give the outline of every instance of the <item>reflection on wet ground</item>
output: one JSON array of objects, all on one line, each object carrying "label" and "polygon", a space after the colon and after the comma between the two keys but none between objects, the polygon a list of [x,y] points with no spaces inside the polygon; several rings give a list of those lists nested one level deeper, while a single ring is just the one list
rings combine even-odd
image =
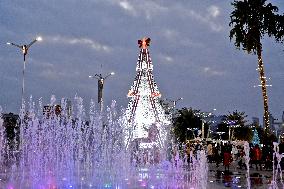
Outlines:
[{"label": "reflection on wet ground", "polygon": [[[209,173],[208,174],[208,184],[207,188],[214,189],[233,188],[231,189],[243,188],[247,188],[247,179],[246,170],[243,170],[237,169],[230,171],[224,171],[223,167],[217,168],[215,166],[209,165],[210,169]],[[251,189],[268,189],[271,183],[272,177],[272,171],[258,171],[253,169],[251,170],[250,171],[250,175]],[[284,188],[284,187],[279,178],[277,181],[278,188]]]}]

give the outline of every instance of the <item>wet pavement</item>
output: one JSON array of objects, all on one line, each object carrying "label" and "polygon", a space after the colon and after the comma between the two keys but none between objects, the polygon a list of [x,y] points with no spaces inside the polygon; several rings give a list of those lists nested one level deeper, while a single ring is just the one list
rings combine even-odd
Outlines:
[{"label": "wet pavement", "polygon": [[[209,166],[208,179],[208,183],[207,188],[212,189],[217,189],[230,188],[234,189],[241,188],[248,188],[247,174],[247,170],[243,169],[238,169],[236,166],[232,165],[231,166],[229,171],[225,171],[224,167],[219,165],[218,169],[215,164],[210,163]],[[271,186],[271,182],[273,179],[273,171],[271,170],[265,171],[267,170],[257,170],[254,168],[250,168],[250,177],[251,189],[267,189]],[[284,188],[282,183],[281,182],[279,177],[277,180],[277,187],[280,189]]]},{"label": "wet pavement", "polygon": [[[230,166],[230,170],[226,172],[222,165],[217,168],[213,162],[208,165],[209,170],[208,173],[208,180],[206,188],[211,189],[226,189],[230,188],[232,189],[243,188],[247,188],[247,170],[237,168],[234,164]],[[250,168],[250,177],[251,189],[269,189],[273,177],[272,170],[267,171],[265,170],[257,170],[254,168]],[[142,181],[143,180],[139,181],[138,185],[136,182],[135,186],[141,186],[139,188],[154,188],[150,186],[141,185]],[[284,189],[283,185],[278,177],[277,182],[277,187],[280,189]],[[4,180],[0,179],[0,189],[7,184]],[[0,174],[0,177],[3,178],[7,174]],[[133,182],[130,186],[124,188],[133,188]],[[88,185],[87,189],[88,188],[94,188]],[[188,189],[185,186],[181,189]],[[78,188],[86,188],[82,186]],[[111,186],[107,188],[112,188]]]}]

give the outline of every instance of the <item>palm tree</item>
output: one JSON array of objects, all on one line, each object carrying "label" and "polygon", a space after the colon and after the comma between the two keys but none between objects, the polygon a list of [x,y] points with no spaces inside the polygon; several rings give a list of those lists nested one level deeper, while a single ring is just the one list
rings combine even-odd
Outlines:
[{"label": "palm tree", "polygon": [[247,121],[247,119],[246,121],[247,115],[246,116],[245,112],[240,112],[236,110],[231,113],[230,111],[225,117],[225,124],[226,122],[229,128],[230,126],[229,130],[231,137],[229,135],[229,141],[230,139],[230,138],[240,140],[250,141],[252,138],[253,134],[251,129],[247,124],[246,126]]},{"label": "palm tree", "polygon": [[264,110],[265,130],[268,131],[269,127],[269,118],[268,99],[267,95],[266,82],[262,57],[262,45],[261,40],[266,33],[270,37],[274,37],[277,42],[283,42],[284,36],[284,15],[279,15],[274,13],[278,12],[278,8],[270,3],[266,4],[266,0],[235,0],[232,4],[234,7],[234,9],[230,16],[231,20],[230,24],[229,24],[232,28],[230,32],[230,40],[235,39],[235,45],[239,50],[242,45],[242,49],[249,53],[257,54],[258,60],[258,70],[259,72],[263,98]]},{"label": "palm tree", "polygon": [[[173,116],[173,132],[178,142],[183,142],[189,139],[195,138],[196,134],[197,135],[196,131],[201,129],[202,127],[202,121],[200,117],[197,116],[200,114],[200,110],[195,110],[191,108],[182,108],[175,113],[178,115]],[[204,123],[204,133],[206,133],[207,135],[208,129],[209,127],[207,123]]]}]

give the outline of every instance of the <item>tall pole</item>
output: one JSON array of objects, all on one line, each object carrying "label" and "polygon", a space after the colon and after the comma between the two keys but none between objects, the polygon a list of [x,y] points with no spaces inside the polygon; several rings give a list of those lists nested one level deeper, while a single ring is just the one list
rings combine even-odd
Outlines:
[{"label": "tall pole", "polygon": [[26,65],[25,56],[24,54],[24,62],[22,74],[23,74],[22,77],[22,96],[21,94],[22,102],[22,106],[24,102],[24,94],[25,80],[25,69]]},{"label": "tall pole", "polygon": [[42,41],[42,38],[40,37],[38,37],[35,39],[27,45],[25,43],[24,45],[20,45],[13,43],[7,42],[7,45],[11,45],[21,49],[23,56],[24,60],[23,64],[24,63],[23,67],[22,76],[22,85],[21,102],[21,107],[23,107],[23,105],[25,97],[24,98],[25,90],[25,73],[26,61],[26,57],[28,53],[29,48],[36,42],[38,41]]},{"label": "tall pole", "polygon": [[101,73],[100,75],[101,79],[98,79],[98,102],[100,107],[100,111],[102,111],[103,107],[103,90],[104,82],[104,78],[101,77]]},{"label": "tall pole", "polygon": [[103,109],[103,89],[105,80],[110,76],[115,74],[116,73],[112,72],[110,73],[104,77],[103,78],[102,74],[96,74],[92,76],[89,76],[89,78],[93,78],[98,80],[98,102],[101,113]]}]

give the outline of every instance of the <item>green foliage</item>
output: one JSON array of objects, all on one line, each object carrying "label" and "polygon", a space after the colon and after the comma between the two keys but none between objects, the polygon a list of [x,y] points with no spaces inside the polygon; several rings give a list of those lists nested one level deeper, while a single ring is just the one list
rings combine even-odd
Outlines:
[{"label": "green foliage", "polygon": [[246,116],[245,112],[239,112],[236,110],[231,113],[230,111],[229,114],[225,115],[225,121],[234,121],[234,125],[236,125],[245,126],[245,125],[247,122],[246,117],[247,119],[247,114]]},{"label": "green foliage", "polygon": [[260,143],[264,144],[268,144],[272,145],[274,143],[272,142],[277,142],[277,136],[276,138],[275,134],[268,132],[270,133],[265,132],[263,128],[257,128],[258,134],[260,139]]},{"label": "green foliage", "polygon": [[[232,140],[240,140],[251,141],[253,134],[251,129],[247,124],[246,126],[247,120],[246,121],[247,114],[246,116],[245,112],[240,112],[236,110],[231,113],[230,111],[229,114],[225,115],[223,121],[217,127],[217,133],[219,132],[223,132],[225,133],[220,136],[222,136],[221,139],[225,140],[229,140],[229,131],[230,129],[231,136],[230,136]],[[218,139],[218,135],[215,135],[215,138]]]},{"label": "green foliage", "polygon": [[[222,122],[218,124],[217,127],[216,133],[215,133],[213,138],[218,139],[220,138],[221,135],[221,139],[226,140],[230,139],[229,138],[228,136],[229,130],[228,124],[224,122]],[[220,133],[222,132],[224,133],[219,136],[218,133]]]},{"label": "green foliage", "polygon": [[234,127],[233,133],[234,131],[234,138],[235,140],[239,140],[248,141],[248,142],[252,140],[253,136],[253,134],[252,129],[248,126],[243,126],[235,128]]},{"label": "green foliage", "polygon": [[[176,114],[176,115],[173,116],[173,132],[175,136],[175,137],[178,141],[179,142],[183,142],[187,139],[193,139],[197,133],[197,130],[194,134],[194,128],[201,130],[202,126],[202,122],[201,118],[197,116],[200,112],[200,110],[194,110],[191,108],[183,108],[179,110],[178,110]],[[204,131],[205,135],[203,136],[207,136],[208,128],[208,124],[205,123],[204,127],[205,133]]]},{"label": "green foliage", "polygon": [[278,8],[270,3],[266,4],[266,0],[235,0],[232,4],[234,6],[234,10],[231,14],[230,18],[231,18],[230,24],[229,24],[232,28],[230,32],[230,39],[235,38],[235,45],[238,49],[241,47],[249,53],[253,52],[255,55],[258,50],[261,51],[261,43],[260,41],[266,33],[270,37],[274,37],[277,42],[283,42],[284,38],[284,15],[274,14],[278,12]]},{"label": "green foliage", "polygon": [[246,112],[240,112],[236,110],[231,113],[230,111],[229,114],[225,116],[227,121],[231,122],[231,124],[229,124],[229,127],[231,127],[232,139],[238,140],[251,141],[253,135],[252,131],[250,127],[246,125],[247,122],[246,117],[247,119],[247,115],[244,113]]}]

